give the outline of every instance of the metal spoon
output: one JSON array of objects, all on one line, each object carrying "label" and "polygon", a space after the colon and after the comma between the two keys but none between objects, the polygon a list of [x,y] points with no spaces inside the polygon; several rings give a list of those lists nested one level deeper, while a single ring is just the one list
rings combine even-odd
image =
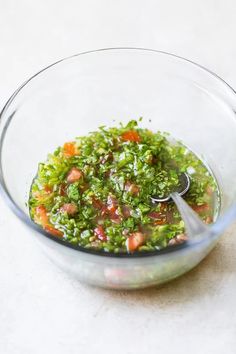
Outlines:
[{"label": "metal spoon", "polygon": [[157,196],[151,196],[152,203],[158,203],[170,201],[172,199],[175,203],[180,213],[185,225],[187,236],[191,238],[198,234],[205,232],[208,228],[199,217],[197,213],[186,203],[182,196],[186,194],[190,187],[190,179],[187,173],[180,174],[180,184],[178,188],[167,196],[162,198]]}]

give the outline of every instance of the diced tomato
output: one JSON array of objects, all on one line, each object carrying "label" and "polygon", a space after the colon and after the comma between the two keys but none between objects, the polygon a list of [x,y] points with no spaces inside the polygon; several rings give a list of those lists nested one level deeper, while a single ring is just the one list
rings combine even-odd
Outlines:
[{"label": "diced tomato", "polygon": [[153,219],[157,219],[161,217],[163,215],[161,213],[156,211],[153,211],[149,213],[148,216],[149,217]]},{"label": "diced tomato", "polygon": [[127,131],[123,133],[122,133],[121,137],[123,141],[130,141],[139,143],[141,140],[141,139],[137,131],[133,130],[128,130],[130,131]]},{"label": "diced tomato", "polygon": [[129,181],[128,180],[125,184],[125,191],[126,191],[134,195],[137,195],[138,194],[140,190],[139,186],[135,185],[137,184],[132,183]]},{"label": "diced tomato", "polygon": [[207,212],[211,209],[210,208],[209,204],[205,204],[207,203],[200,205],[195,205],[191,206],[194,211],[198,213],[202,213]]},{"label": "diced tomato", "polygon": [[62,237],[63,235],[63,233],[55,228],[55,227],[50,224],[46,208],[42,205],[38,206],[37,206],[35,210],[35,214],[34,221],[38,224],[39,224],[48,232],[55,236]]},{"label": "diced tomato", "polygon": [[41,225],[43,227],[49,223],[49,219],[48,217],[46,208],[42,205],[38,206],[37,206],[35,210],[35,214],[34,219],[36,223]]},{"label": "diced tomato", "polygon": [[94,208],[99,209],[100,209],[104,206],[103,205],[102,201],[99,200],[95,198],[92,199],[92,204]]},{"label": "diced tomato", "polygon": [[73,167],[69,172],[67,176],[67,181],[68,183],[72,183],[76,182],[82,178],[83,176],[83,175],[82,171],[75,167]]},{"label": "diced tomato", "polygon": [[117,207],[114,205],[112,204],[107,206],[107,210],[112,213],[114,213],[115,212]]},{"label": "diced tomato", "polygon": [[154,224],[157,225],[165,225],[167,221],[166,218],[162,218],[164,219],[159,219],[155,220]]},{"label": "diced tomato", "polygon": [[106,218],[104,217],[109,217],[111,221],[118,224],[122,221],[122,217],[118,214],[118,202],[113,196],[109,195],[107,199],[107,204],[105,205],[99,200],[98,200],[94,198],[93,201],[93,205],[95,208],[100,210],[100,213],[101,217]]},{"label": "diced tomato", "polygon": [[124,205],[123,207],[122,205],[122,213],[124,217],[125,218],[129,218],[131,214],[131,208],[128,206]]},{"label": "diced tomato", "polygon": [[107,209],[109,212],[114,213],[116,210],[118,206],[118,202],[117,201],[113,196],[109,195],[107,199]]},{"label": "diced tomato", "polygon": [[103,205],[100,210],[101,210],[101,216],[103,216],[103,217],[109,213],[109,212],[106,206],[104,205]]},{"label": "diced tomato", "polygon": [[72,216],[74,215],[78,212],[78,208],[76,204],[72,203],[65,203],[60,209],[60,211],[65,212],[70,216]]},{"label": "diced tomato", "polygon": [[129,236],[126,241],[126,245],[128,252],[132,252],[138,249],[145,241],[145,237],[143,233],[139,232],[135,232]]},{"label": "diced tomato", "polygon": [[59,187],[59,195],[62,196],[66,196],[67,193],[66,190],[67,185],[64,183],[62,183]]},{"label": "diced tomato", "polygon": [[78,151],[76,146],[74,142],[68,142],[63,145],[63,153],[65,157],[70,157],[74,156],[78,154]]},{"label": "diced tomato", "polygon": [[103,202],[95,198],[93,198],[92,203],[93,207],[99,210],[100,210],[101,216],[105,216],[108,212],[107,208],[103,203]]},{"label": "diced tomato", "polygon": [[148,215],[150,218],[155,220],[154,224],[157,225],[164,225],[166,222],[166,215],[165,215],[160,212],[153,211],[148,214]]},{"label": "diced tomato", "polygon": [[110,219],[113,223],[120,224],[122,220],[122,217],[121,216],[116,214],[117,213],[113,213],[110,215]]},{"label": "diced tomato", "polygon": [[102,241],[106,241],[107,239],[107,237],[103,228],[101,225],[99,225],[94,229],[94,233],[97,238]]},{"label": "diced tomato", "polygon": [[47,185],[44,186],[44,191],[48,194],[52,193],[53,190],[52,187],[51,187]]},{"label": "diced tomato", "polygon": [[58,237],[62,237],[63,235],[63,233],[59,230],[58,230],[54,227],[51,225],[45,225],[44,229],[51,234]]}]

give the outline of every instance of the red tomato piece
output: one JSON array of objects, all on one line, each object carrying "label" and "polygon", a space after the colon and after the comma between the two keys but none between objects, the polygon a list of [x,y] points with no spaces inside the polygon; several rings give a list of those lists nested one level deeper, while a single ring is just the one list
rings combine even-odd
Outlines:
[{"label": "red tomato piece", "polygon": [[139,143],[141,140],[141,139],[137,131],[133,130],[128,130],[130,131],[127,131],[123,133],[122,133],[121,137],[123,141],[130,141]]},{"label": "red tomato piece", "polygon": [[59,192],[60,196],[66,196],[67,192],[66,194],[66,189],[67,185],[64,183],[62,183],[59,187]]},{"label": "red tomato piece", "polygon": [[198,213],[202,213],[207,212],[210,210],[210,206],[208,204],[205,204],[201,205],[195,205],[191,206],[194,211]]},{"label": "red tomato piece", "polygon": [[157,225],[165,225],[167,222],[165,215],[162,219],[159,219],[155,220],[154,224]]},{"label": "red tomato piece", "polygon": [[126,241],[126,245],[128,252],[132,252],[138,249],[145,241],[145,237],[143,233],[139,232],[134,232],[128,237]]},{"label": "red tomato piece", "polygon": [[103,228],[101,225],[99,225],[94,229],[94,233],[97,238],[102,241],[106,241],[107,239],[107,237]]},{"label": "red tomato piece", "polygon": [[34,219],[36,223],[41,225],[43,227],[49,223],[49,221],[46,208],[42,205],[38,206],[37,206],[35,210],[35,214]]},{"label": "red tomato piece", "polygon": [[62,237],[63,235],[63,233],[55,228],[54,226],[50,224],[46,208],[42,205],[38,206],[37,206],[35,210],[35,215],[34,220],[36,223],[41,225],[46,231],[55,236]]},{"label": "red tomato piece", "polygon": [[45,185],[44,188],[45,193],[49,194],[52,193],[53,190],[51,189],[53,188],[47,185]]},{"label": "red tomato piece", "polygon": [[67,181],[68,183],[72,183],[76,182],[82,178],[83,176],[83,175],[82,171],[75,167],[73,167],[69,172],[67,176]]},{"label": "red tomato piece", "polygon": [[153,211],[149,213],[148,216],[149,217],[153,219],[158,219],[163,218],[163,214],[161,212]]},{"label": "red tomato piece", "polygon": [[101,208],[101,216],[103,216],[107,215],[109,211],[108,211],[107,207],[103,205]]},{"label": "red tomato piece", "polygon": [[59,230],[58,230],[54,227],[51,225],[45,225],[44,229],[51,234],[58,237],[62,237],[63,235],[63,233]]},{"label": "red tomato piece", "polygon": [[62,237],[63,235],[63,233],[55,228],[54,226],[50,225],[49,219],[48,217],[46,208],[42,205],[38,206],[37,206],[35,210],[35,216],[34,220],[36,223],[41,225],[46,231],[55,236]]},{"label": "red tomato piece", "polygon": [[110,219],[113,223],[120,224],[122,220],[121,216],[116,214],[117,213],[113,213],[110,215]]},{"label": "red tomato piece", "polygon": [[135,185],[137,184],[132,183],[129,181],[128,180],[125,184],[125,191],[126,191],[134,195],[137,195],[138,194],[140,190],[139,186]]},{"label": "red tomato piece", "polygon": [[72,216],[74,215],[78,212],[78,208],[76,204],[72,203],[65,203],[60,209],[60,211],[65,212],[70,216]]},{"label": "red tomato piece", "polygon": [[147,215],[151,218],[155,220],[154,224],[155,223],[157,225],[162,225],[166,223],[166,215],[165,215],[160,212],[153,211],[151,212]]},{"label": "red tomato piece", "polygon": [[112,196],[110,194],[107,199],[107,209],[109,212],[114,213],[116,211],[118,204],[117,200]]},{"label": "red tomato piece", "polygon": [[125,218],[129,218],[131,214],[131,208],[128,206],[124,205],[123,207],[122,205],[122,213],[124,217]]},{"label": "red tomato piece", "polygon": [[100,209],[104,206],[103,205],[102,201],[99,200],[95,198],[92,199],[92,204],[94,208],[99,209]]},{"label": "red tomato piece", "polygon": [[74,156],[78,154],[78,151],[74,142],[68,142],[63,145],[63,153],[65,157],[70,157]]}]

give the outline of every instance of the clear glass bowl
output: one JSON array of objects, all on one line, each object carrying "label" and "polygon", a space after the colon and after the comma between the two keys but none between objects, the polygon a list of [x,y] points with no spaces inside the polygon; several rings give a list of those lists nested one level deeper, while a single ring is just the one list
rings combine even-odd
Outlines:
[{"label": "clear glass bowl", "polygon": [[[3,196],[17,216],[32,230],[32,234],[39,241],[50,258],[67,271],[72,273],[79,279],[88,283],[104,287],[132,289],[156,285],[170,280],[186,272],[195,266],[210,252],[225,229],[236,217],[236,161],[235,157],[236,145],[236,98],[234,90],[217,76],[204,68],[188,60],[166,53],[152,50],[132,48],[113,48],[82,53],[62,60],[39,72],[21,86],[12,96],[6,104],[1,114],[0,131],[0,182]],[[47,154],[66,141],[94,130],[101,125],[113,125],[143,116],[142,126],[154,130],[169,131],[172,136],[183,141],[189,148],[206,160],[214,172],[219,183],[221,195],[221,208],[219,217],[204,235],[198,235],[186,244],[153,253],[118,257],[114,255],[103,255],[77,248],[63,242],[48,234],[31,222],[26,204],[31,182],[36,173],[38,162],[46,159]]]}]

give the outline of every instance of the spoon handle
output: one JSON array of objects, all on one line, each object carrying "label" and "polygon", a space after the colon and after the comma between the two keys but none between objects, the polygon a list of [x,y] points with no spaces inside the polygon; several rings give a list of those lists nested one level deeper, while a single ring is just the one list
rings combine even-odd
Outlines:
[{"label": "spoon handle", "polygon": [[208,228],[199,217],[197,214],[185,201],[177,192],[174,192],[170,195],[177,207],[185,224],[186,232],[189,238],[190,239],[196,235],[207,231],[209,229]]}]

